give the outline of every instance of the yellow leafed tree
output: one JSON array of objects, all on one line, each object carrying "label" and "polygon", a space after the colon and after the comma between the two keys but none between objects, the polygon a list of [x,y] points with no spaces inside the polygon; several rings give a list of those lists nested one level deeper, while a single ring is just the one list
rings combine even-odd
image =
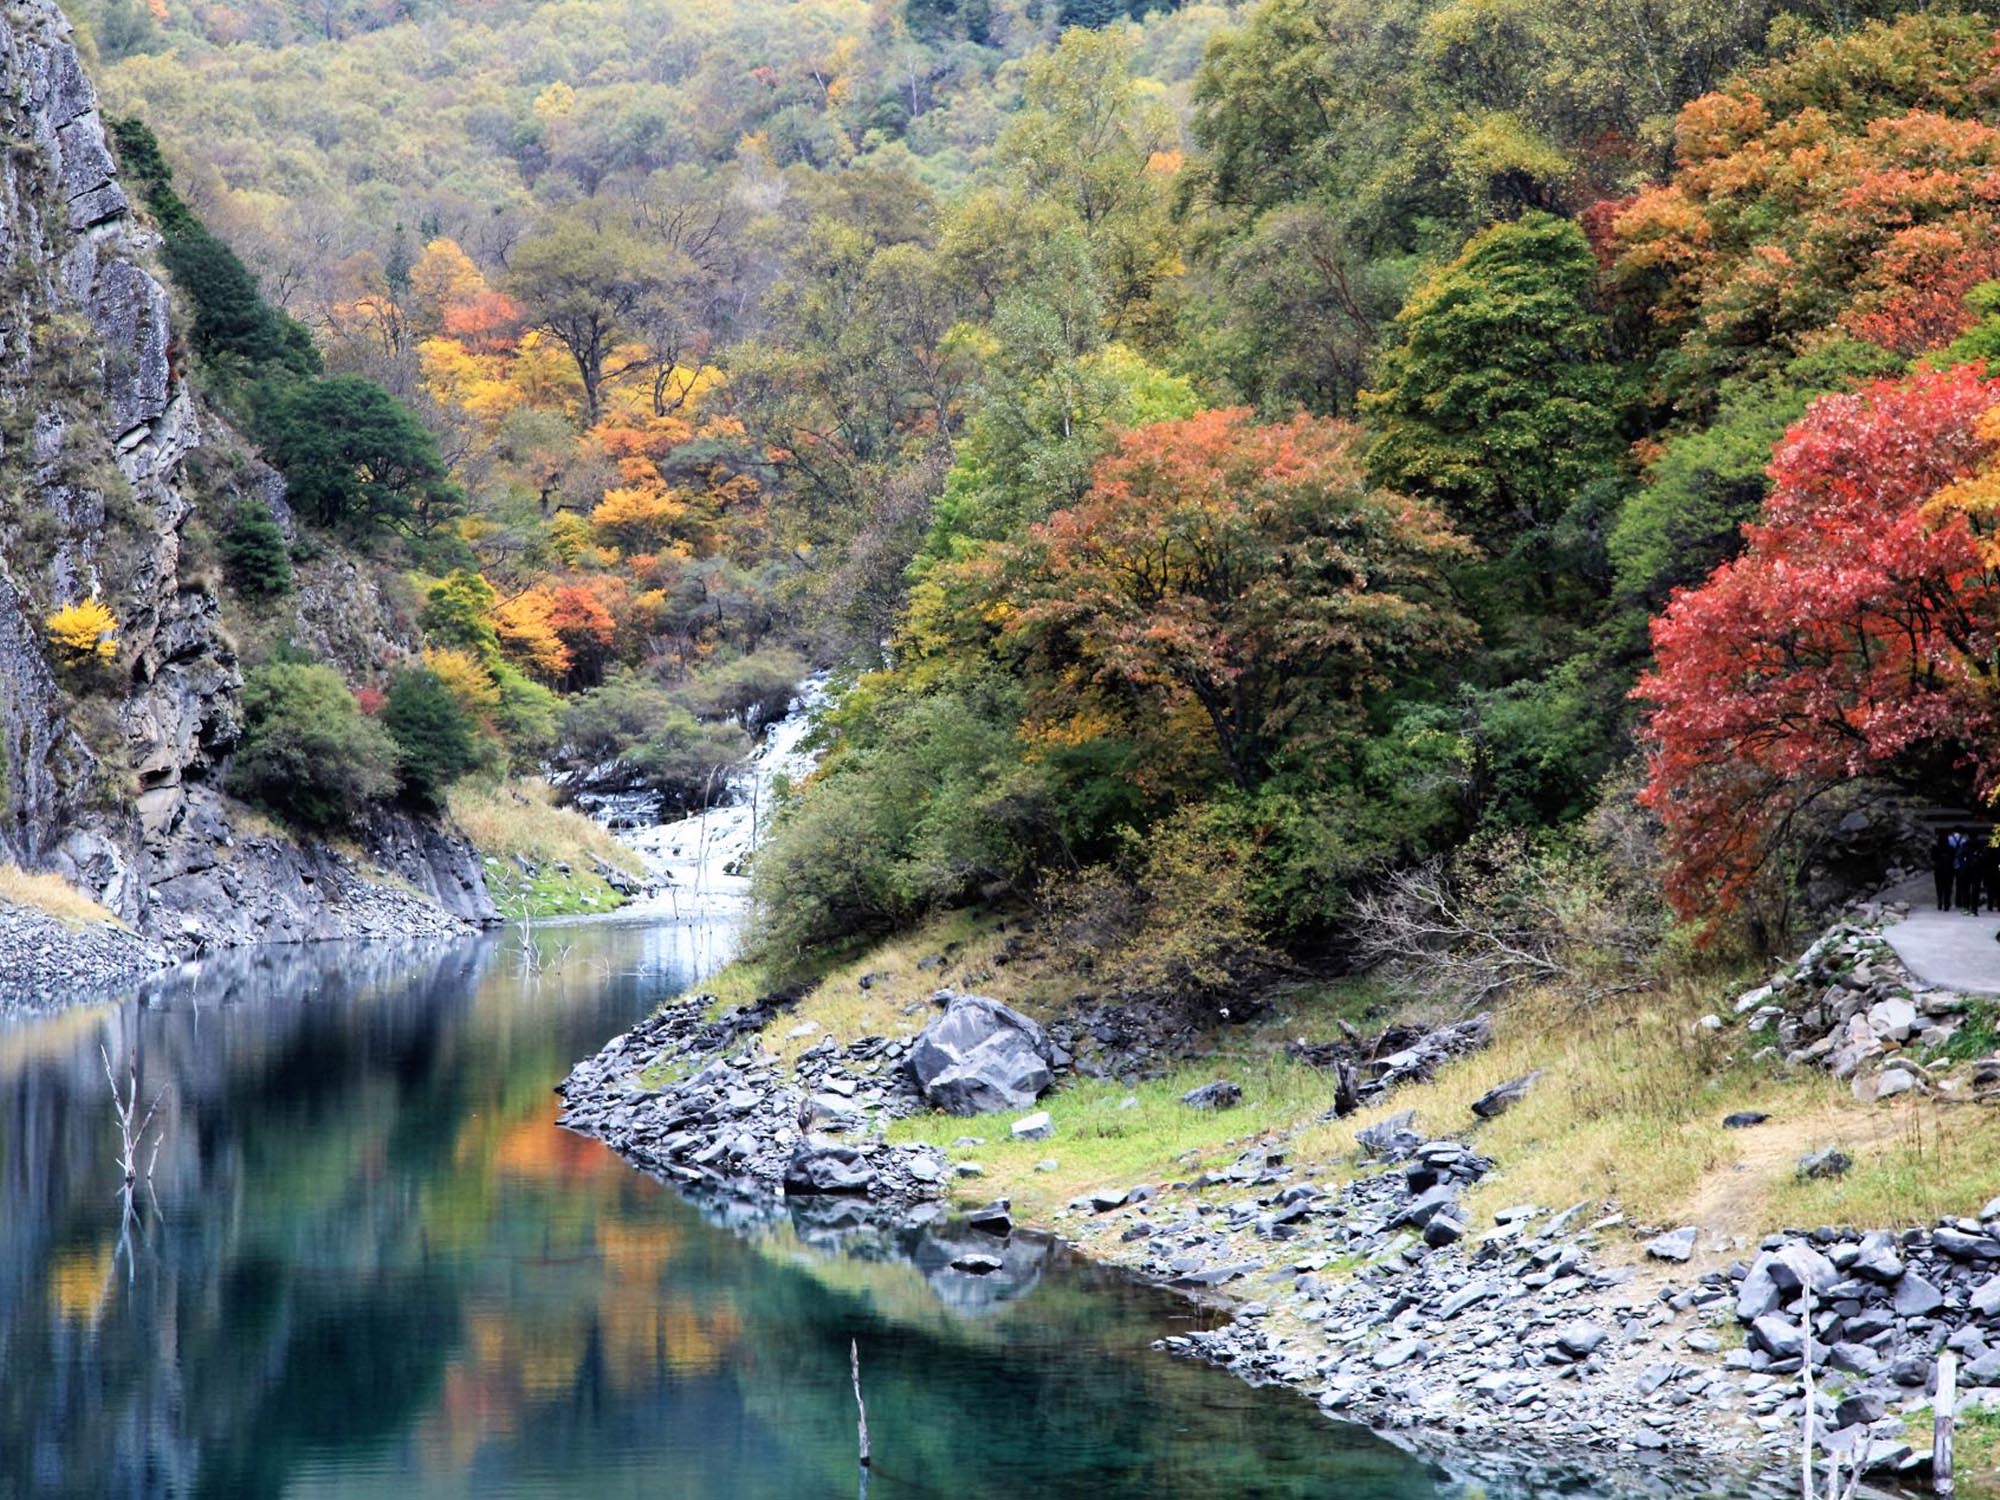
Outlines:
[{"label": "yellow leafed tree", "polygon": [[117,620],[112,611],[98,599],[92,598],[59,608],[47,617],[45,626],[50,643],[60,658],[69,664],[93,660],[105,663],[115,660],[117,652]]},{"label": "yellow leafed tree", "polygon": [[603,500],[591,513],[592,523],[615,542],[629,548],[659,548],[669,546],[687,509],[684,500],[672,491],[656,484],[641,483],[608,489]]},{"label": "yellow leafed tree", "polygon": [[425,667],[436,675],[463,709],[476,718],[484,718],[498,708],[500,700],[499,690],[491,671],[471,652],[462,649],[429,647],[424,652]]}]

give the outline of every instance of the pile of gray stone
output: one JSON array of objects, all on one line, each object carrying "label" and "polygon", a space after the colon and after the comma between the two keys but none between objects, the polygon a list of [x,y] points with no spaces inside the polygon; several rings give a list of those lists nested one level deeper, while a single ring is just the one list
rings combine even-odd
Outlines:
[{"label": "pile of gray stone", "polygon": [[[1928,1414],[1941,1351],[1958,1351],[1962,1408],[2000,1406],[2000,1199],[1975,1219],[1946,1219],[1930,1230],[1856,1232],[1826,1228],[1771,1238],[1752,1260],[1703,1277],[1696,1293],[1724,1296],[1746,1342],[1726,1355],[1725,1366],[1748,1375],[1744,1387],[1752,1420],[1770,1434],[1793,1435],[1801,1429],[1805,1397],[1802,1373],[1809,1359],[1815,1373],[1815,1425],[1821,1448],[1864,1458],[1872,1469],[1916,1470],[1928,1463],[1928,1452],[1913,1449],[1906,1437],[1910,1418]],[[1803,1314],[1809,1289],[1813,1300],[1810,1333]]]},{"label": "pile of gray stone", "polygon": [[[1851,1083],[1856,1097],[1866,1102],[1950,1089],[1936,1058],[1959,1031],[1968,1002],[1963,995],[1917,982],[1878,931],[1850,921],[1830,928],[1792,965],[1735,1000],[1733,1014],[1754,1031],[1767,1037],[1758,1055],[1796,1066],[1818,1066]],[[1994,1081],[1969,1081],[1982,1096],[1999,1097],[2000,1068]],[[1718,1030],[1727,1022],[1720,1015],[1704,1018],[1704,1025]]]},{"label": "pile of gray stone", "polygon": [[[1900,1234],[1823,1228],[1771,1237],[1750,1257],[1684,1285],[1653,1286],[1632,1266],[1601,1263],[1602,1239],[1631,1232],[1622,1215],[1582,1201],[1554,1214],[1528,1203],[1496,1213],[1490,1226],[1437,1237],[1420,1229],[1457,1210],[1450,1188],[1481,1176],[1485,1164],[1459,1143],[1421,1140],[1401,1116],[1363,1133],[1364,1151],[1397,1155],[1403,1165],[1327,1190],[1293,1175],[1282,1152],[1258,1147],[1207,1184],[1236,1183],[1257,1190],[1232,1202],[1136,1203],[1120,1239],[1140,1270],[1192,1289],[1227,1285],[1243,1302],[1230,1326],[1162,1341],[1164,1347],[1314,1392],[1323,1406],[1391,1428],[1416,1426],[1554,1448],[1661,1453],[1741,1463],[1745,1473],[1780,1473],[1796,1461],[1812,1364],[1815,1445],[1888,1478],[1921,1476],[1930,1456],[1908,1433],[1926,1429],[1941,1351],[1960,1355],[1960,1409],[2000,1409],[2000,1199],[1973,1218]],[[1698,1251],[1699,1230],[1687,1226],[1645,1242],[1651,1261],[1684,1264]]]},{"label": "pile of gray stone", "polygon": [[[567,1101],[560,1123],[604,1140],[637,1164],[684,1184],[723,1184],[791,1196],[854,1195],[893,1205],[940,1197],[950,1169],[944,1153],[925,1145],[891,1145],[881,1137],[886,1123],[927,1106],[959,1115],[1031,1107],[1068,1059],[1033,1020],[990,998],[941,990],[934,1000],[943,1013],[914,1038],[864,1037],[845,1044],[828,1035],[806,1049],[789,1069],[763,1045],[763,1032],[779,1020],[783,1005],[772,1000],[707,1020],[707,996],[671,1005],[578,1065],[561,1089]],[[817,1028],[801,1022],[785,1039],[802,1041]],[[1036,1133],[1032,1115],[1016,1133],[1032,1139]]]},{"label": "pile of gray stone", "polygon": [[72,925],[35,909],[0,902],[0,1012],[27,1012],[53,1009],[88,994],[128,984],[173,962],[164,947],[116,924],[107,922]]},{"label": "pile of gray stone", "polygon": [[1585,1200],[1553,1213],[1530,1203],[1509,1207],[1475,1231],[1459,1195],[1492,1166],[1460,1142],[1422,1139],[1404,1115],[1366,1132],[1366,1150],[1396,1158],[1383,1169],[1329,1189],[1296,1170],[1281,1150],[1255,1146],[1211,1181],[1250,1189],[1234,1200],[1146,1201],[1115,1211],[1130,1220],[1119,1239],[1136,1269],[1192,1290],[1225,1286],[1238,1301],[1236,1320],[1218,1330],[1163,1339],[1161,1347],[1306,1390],[1327,1409],[1387,1428],[1427,1428],[1471,1438],[1502,1435],[1511,1451],[1541,1461],[1581,1450],[1662,1458],[1678,1453],[1693,1472],[1733,1455],[1755,1468],[1764,1462],[1754,1434],[1718,1422],[1740,1404],[1735,1377],[1700,1355],[1720,1341],[1699,1331],[1701,1310],[1726,1306],[1727,1292],[1700,1288],[1670,1303],[1637,1283],[1632,1267],[1599,1265],[1599,1240],[1626,1228],[1623,1217]]}]

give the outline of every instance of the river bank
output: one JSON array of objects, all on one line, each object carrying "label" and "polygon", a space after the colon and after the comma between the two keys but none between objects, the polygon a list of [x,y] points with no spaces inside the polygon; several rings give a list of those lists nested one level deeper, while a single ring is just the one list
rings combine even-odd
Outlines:
[{"label": "river bank", "polygon": [[[1961,1488],[1976,1494],[2000,1384],[2000,1322],[2000,1234],[1985,1111],[1964,1111],[1947,1076],[1931,1093],[1876,1100],[1889,1072],[1922,1068],[1916,1030],[1875,1040],[1863,1083],[1824,1070],[1838,995],[1894,1024],[1899,993],[1942,1013],[1945,999],[1909,982],[1870,934],[1847,931],[1777,978],[1790,1012],[1757,987],[1713,1018],[1690,996],[1670,1011],[1582,1021],[1565,1036],[1499,1017],[1487,1046],[1417,1074],[1345,1119],[1331,1115],[1336,1080],[1307,1061],[1348,1016],[1325,994],[1274,1004],[1264,1022],[1157,1050],[1116,1007],[1077,1005],[1028,927],[1003,922],[945,926],[843,965],[800,993],[759,995],[754,970],[725,973],[712,996],[678,1002],[582,1064],[565,1086],[565,1121],[676,1184],[765,1196],[827,1191],[971,1209],[999,1255],[1015,1225],[1057,1232],[1095,1260],[1233,1307],[1227,1327],[1166,1340],[1165,1349],[1299,1389],[1332,1415],[1367,1423],[1452,1466],[1488,1478],[1613,1472],[1626,1490],[1687,1493],[1721,1473],[1724,1494],[1794,1487],[1802,1393],[1801,1288],[1815,1289],[1816,1426],[1890,1478],[1923,1474],[1934,1354],[1947,1343],[1978,1369],[1962,1402]],[[977,989],[1039,1016],[1070,1070],[1037,1107],[959,1119],[927,1111],[905,1063],[943,996]],[[1926,1023],[1927,1048],[1984,1036],[1985,1012],[1960,1009],[1950,1026]],[[1539,1069],[1514,1109],[1474,1112],[1471,1104]],[[1182,1096],[1219,1080],[1240,1092],[1234,1107],[1200,1110]],[[1830,1146],[1846,1168],[1807,1175],[1798,1158]]]},{"label": "river bank", "polygon": [[63,1006],[138,982],[203,954],[266,945],[457,938],[494,924],[495,916],[468,848],[455,835],[420,828],[371,855],[259,832],[234,837],[198,874],[177,880],[174,919],[135,929],[55,874],[31,875],[8,866],[9,881],[0,891],[0,1012],[31,1012]]},{"label": "river bank", "polygon": [[0,900],[0,1014],[23,1014],[58,1008],[77,999],[133,983],[175,962],[169,950],[105,918],[66,920],[31,906]]},{"label": "river bank", "polygon": [[[1042,1500],[1465,1500],[1425,1465],[1359,1429],[1328,1429],[1301,1403],[1148,1349],[1160,1331],[1199,1331],[1213,1320],[1033,1235],[1013,1235],[998,1271],[954,1267],[985,1242],[946,1221],[880,1217],[848,1198],[784,1201],[672,1192],[554,1124],[550,1084],[575,1058],[712,973],[703,943],[643,922],[610,920],[534,931],[542,961],[527,961],[517,932],[444,943],[267,946],[216,953],[115,1000],[0,1024],[0,1327],[9,1399],[0,1405],[0,1494],[396,1494],[415,1500],[529,1494],[567,1500],[670,1491],[719,1500],[853,1493],[856,1480],[850,1350],[858,1344],[877,1456],[870,1493],[907,1500],[947,1493]],[[140,1098],[158,1104],[144,1186],[125,1213],[113,1154],[106,1054],[117,1077],[136,1064]]]},{"label": "river bank", "polygon": [[[1606,1224],[1593,1206],[1518,1213],[1474,1249],[1423,1252],[1421,1236],[1398,1225],[1413,1199],[1407,1165],[1339,1184],[1317,1162],[1294,1160],[1277,1134],[1242,1142],[1233,1162],[1183,1178],[1103,1193],[1039,1220],[1004,1199],[973,1203],[984,1184],[935,1144],[885,1140],[889,1120],[914,1120],[922,1106],[900,1066],[905,1040],[821,1038],[790,1070],[765,1039],[802,1024],[785,1005],[749,1007],[714,1019],[701,997],[670,1005],[581,1064],[564,1085],[564,1125],[604,1141],[636,1166],[688,1191],[758,1203],[848,1204],[846,1218],[954,1222],[955,1265],[974,1277],[1001,1272],[1019,1235],[1057,1232],[1086,1256],[1234,1313],[1220,1329],[1165,1338],[1162,1352],[1217,1363],[1253,1382],[1290,1385],[1334,1415],[1378,1429],[1463,1479],[1504,1486],[1583,1485],[1579,1493],[1740,1496],[1785,1486],[1725,1378],[1682,1363],[1683,1337],[1719,1321],[1722,1294],[1683,1293],[1679,1309],[1660,1299],[1661,1284],[1598,1260]],[[1411,1155],[1424,1169],[1454,1170],[1477,1159],[1438,1142]],[[1327,1360],[1322,1335],[1335,1310],[1355,1358]],[[960,1122],[969,1146],[1009,1123],[974,1117]],[[1367,1246],[1379,1279],[1342,1281],[1339,1269],[1359,1269]],[[1059,1129],[1034,1148],[1059,1156],[1068,1144]],[[1407,1275],[1388,1275],[1391,1260],[1408,1255]]]}]

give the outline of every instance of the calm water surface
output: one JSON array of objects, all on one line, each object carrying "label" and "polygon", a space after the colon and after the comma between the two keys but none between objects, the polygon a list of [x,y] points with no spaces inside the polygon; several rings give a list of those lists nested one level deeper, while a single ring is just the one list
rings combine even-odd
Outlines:
[{"label": "calm water surface", "polygon": [[[669,1497],[673,1500],[796,1500],[858,1494],[847,1342],[858,1338],[877,1458],[871,1496],[1119,1500],[1430,1500],[1450,1492],[1424,1467],[1364,1433],[1326,1423],[1303,1400],[1162,1357],[1145,1346],[1191,1316],[1180,1304],[1019,1241],[996,1278],[952,1272],[949,1236],[748,1207],[690,1204],[554,1123],[553,1087],[573,1061],[714,966],[728,935],[712,928],[604,924],[541,932],[574,948],[559,972],[525,978],[511,936],[442,948],[348,947],[233,954],[127,1000],[0,1024],[0,1497]],[[165,1133],[152,1184],[125,1217],[113,1155],[118,1139],[100,1047],[121,1076],[136,1055],[144,1101],[163,1090]]]}]

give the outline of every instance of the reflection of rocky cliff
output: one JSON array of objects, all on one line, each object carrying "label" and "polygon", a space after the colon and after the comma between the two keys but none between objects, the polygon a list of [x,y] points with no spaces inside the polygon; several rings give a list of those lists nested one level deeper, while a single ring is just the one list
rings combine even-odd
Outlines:
[{"label": "reflection of rocky cliff", "polygon": [[[196,523],[249,487],[276,499],[277,482],[200,402],[184,377],[170,298],[151,269],[156,242],[135,220],[117,177],[93,93],[54,0],[11,0],[0,17],[0,114],[10,141],[0,180],[0,600],[0,765],[4,779],[0,857],[59,869],[86,884],[127,921],[184,948],[272,937],[346,936],[415,921],[430,902],[465,918],[493,915],[479,865],[459,839],[393,816],[371,831],[370,855],[424,895],[423,902],[324,851],[304,853],[279,838],[238,838],[219,790],[220,771],[239,734],[240,670],[222,623],[212,565],[195,555]],[[120,659],[112,669],[60,676],[43,645],[42,621],[54,608],[96,596],[117,613]]]},{"label": "reflection of rocky cliff", "polygon": [[[443,948],[381,943],[333,950],[248,947],[160,976],[134,1001],[82,1008],[0,1034],[0,1349],[7,1350],[8,1394],[0,1397],[0,1495],[26,1453],[59,1482],[25,1492],[68,1495],[271,1494],[283,1487],[262,1473],[273,1414],[294,1402],[290,1387],[322,1378],[313,1361],[337,1354],[324,1340],[392,1339],[388,1325],[412,1317],[402,1298],[425,1298],[424,1205],[416,1195],[367,1195],[371,1164],[394,1146],[392,1110],[370,1111],[363,1088],[404,1077],[419,1088],[448,1049],[475,1044],[465,1019],[495,950],[491,938]],[[160,1095],[163,1133],[153,1192],[142,1189],[131,1246],[121,1247],[102,1044],[118,1073],[136,1055],[145,1099]],[[423,1361],[349,1372],[354,1386],[375,1387],[372,1419],[391,1427],[435,1380],[441,1350]],[[310,1265],[400,1265],[391,1298],[297,1270]],[[316,1152],[280,1159],[272,1150],[275,1133],[314,1140]],[[447,1300],[433,1298],[440,1335],[457,1313]]]}]

